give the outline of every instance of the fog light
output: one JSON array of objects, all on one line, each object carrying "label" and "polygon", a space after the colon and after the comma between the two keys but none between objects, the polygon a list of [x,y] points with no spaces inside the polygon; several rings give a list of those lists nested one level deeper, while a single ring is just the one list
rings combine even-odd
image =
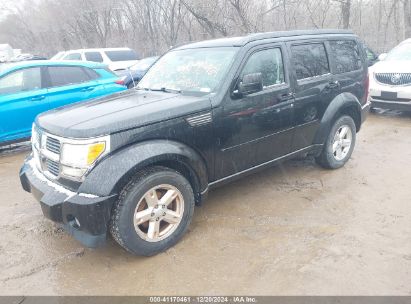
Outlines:
[{"label": "fog light", "polygon": [[88,169],[81,168],[83,169],[78,168],[74,168],[66,166],[63,165],[61,168],[61,173],[65,176],[76,178],[80,178],[84,175],[87,170]]}]

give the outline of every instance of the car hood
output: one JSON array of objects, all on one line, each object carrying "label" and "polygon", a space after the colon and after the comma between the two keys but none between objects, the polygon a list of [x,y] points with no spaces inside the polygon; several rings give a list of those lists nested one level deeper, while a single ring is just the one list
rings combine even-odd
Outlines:
[{"label": "car hood", "polygon": [[110,134],[166,120],[183,116],[205,110],[209,110],[211,106],[210,100],[208,96],[188,96],[179,94],[160,92],[128,90],[105,97],[64,107],[43,113],[36,118],[36,123],[40,128],[45,130],[50,133],[58,136],[76,138],[87,138]]},{"label": "car hood", "polygon": [[396,61],[392,60],[394,61],[382,61],[378,62],[371,67],[369,69],[370,72],[377,73],[410,73],[411,69],[411,61]]}]

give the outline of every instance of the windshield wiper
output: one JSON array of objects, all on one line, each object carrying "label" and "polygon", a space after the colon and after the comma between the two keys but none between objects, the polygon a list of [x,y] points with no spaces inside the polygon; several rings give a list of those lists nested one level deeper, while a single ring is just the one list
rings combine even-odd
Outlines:
[{"label": "windshield wiper", "polygon": [[148,91],[156,91],[170,93],[175,93],[180,94],[182,91],[179,89],[174,89],[162,87],[163,88],[144,88],[140,87],[142,88],[137,88],[140,89]]}]

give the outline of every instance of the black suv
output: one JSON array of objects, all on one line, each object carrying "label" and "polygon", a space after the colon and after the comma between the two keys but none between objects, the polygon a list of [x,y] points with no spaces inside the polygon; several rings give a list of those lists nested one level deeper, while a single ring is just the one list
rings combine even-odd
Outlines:
[{"label": "black suv", "polygon": [[104,242],[108,231],[120,245],[131,253],[150,256],[164,250],[175,244],[185,233],[193,215],[194,205],[202,202],[211,188],[284,160],[312,153],[320,165],[332,169],[341,167],[348,161],[354,148],[357,133],[369,109],[367,101],[368,82],[366,54],[361,42],[352,32],[336,30],[318,30],[251,34],[245,37],[220,39],[189,44],[169,51],[154,64],[135,89],[85,103],[66,107],[40,115],[33,126],[32,153],[26,160],[20,174],[22,187],[37,198],[46,217],[61,224],[77,239],[87,246],[94,247]]}]

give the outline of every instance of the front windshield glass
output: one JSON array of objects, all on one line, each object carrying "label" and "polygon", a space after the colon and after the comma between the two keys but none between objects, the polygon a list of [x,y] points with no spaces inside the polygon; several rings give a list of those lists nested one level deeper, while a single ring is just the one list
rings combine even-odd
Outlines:
[{"label": "front windshield glass", "polygon": [[220,47],[218,48],[206,48],[190,49],[171,51],[158,60],[139,83],[138,88],[156,90],[165,89],[181,91],[202,92],[209,93],[214,91],[225,75],[232,61],[237,50],[235,47]]},{"label": "front windshield glass", "polygon": [[142,59],[137,63],[131,67],[131,70],[140,71],[144,71],[148,69],[159,57],[155,56],[157,57],[151,57]]},{"label": "front windshield glass", "polygon": [[403,61],[411,61],[411,43],[406,43],[396,47],[391,51],[388,54],[385,60],[386,61],[400,60]]}]

